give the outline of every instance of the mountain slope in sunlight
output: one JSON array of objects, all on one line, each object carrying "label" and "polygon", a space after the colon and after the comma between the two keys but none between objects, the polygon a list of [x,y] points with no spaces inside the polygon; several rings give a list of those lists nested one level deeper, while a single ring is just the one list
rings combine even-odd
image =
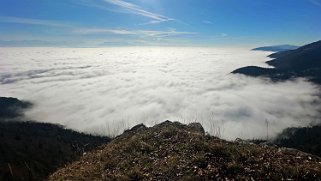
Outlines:
[{"label": "mountain slope in sunlight", "polygon": [[319,157],[310,155],[296,150],[283,149],[264,145],[256,145],[240,140],[233,142],[226,141],[205,134],[203,127],[198,123],[193,123],[186,125],[176,122],[167,121],[150,128],[148,128],[143,125],[138,125],[112,140],[109,144],[85,155],[79,160],[62,168],[50,176],[49,180],[53,181],[62,180],[170,180],[213,180],[217,179],[222,180],[235,178],[238,179],[271,180],[294,179],[314,179],[321,178],[321,166]]}]

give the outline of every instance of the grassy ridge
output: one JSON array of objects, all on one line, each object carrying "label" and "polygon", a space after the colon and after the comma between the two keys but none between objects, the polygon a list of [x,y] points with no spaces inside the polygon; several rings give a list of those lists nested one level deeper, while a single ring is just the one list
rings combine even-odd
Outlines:
[{"label": "grassy ridge", "polygon": [[80,160],[60,169],[48,178],[53,181],[60,180],[201,180],[230,179],[235,178],[239,179],[272,180],[293,179],[308,180],[321,178],[321,169],[320,158],[296,150],[282,149],[275,147],[271,147],[264,145],[258,145],[241,142],[229,142],[205,134],[201,125],[196,123],[185,125],[176,122],[174,123],[168,121],[147,129],[144,125],[139,125],[117,137],[107,145],[82,157]]}]

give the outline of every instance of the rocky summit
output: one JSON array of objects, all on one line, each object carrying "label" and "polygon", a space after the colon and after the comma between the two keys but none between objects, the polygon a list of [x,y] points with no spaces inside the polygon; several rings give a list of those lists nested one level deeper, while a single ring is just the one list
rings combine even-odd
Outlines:
[{"label": "rocky summit", "polygon": [[281,148],[274,146],[268,146],[264,144],[255,144],[240,140],[232,142],[223,140],[209,135],[205,133],[203,127],[198,123],[193,123],[186,125],[176,122],[167,121],[149,128],[141,124],[136,126],[117,137],[107,144],[94,151],[86,153],[77,161],[65,166],[54,173],[47,179],[51,181],[64,180],[157,180],[229,180],[233,179],[240,180],[320,180],[321,176],[321,158],[297,150]]}]

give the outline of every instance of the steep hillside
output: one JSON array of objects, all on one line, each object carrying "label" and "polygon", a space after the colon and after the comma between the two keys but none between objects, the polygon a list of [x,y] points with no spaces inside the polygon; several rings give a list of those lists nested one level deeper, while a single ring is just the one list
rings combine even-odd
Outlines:
[{"label": "steep hillside", "polygon": [[256,145],[239,140],[235,142],[229,142],[205,134],[201,125],[197,123],[186,125],[180,123],[167,121],[150,128],[148,128],[143,125],[138,125],[112,140],[109,144],[85,155],[79,160],[60,169],[49,177],[49,181],[70,180],[181,180],[225,180],[234,178],[249,180],[253,179],[258,180],[280,180],[284,179],[309,180],[318,180],[321,176],[321,158],[295,150],[284,149],[262,145]]},{"label": "steep hillside", "polygon": [[26,122],[15,122],[17,121],[4,122],[0,122],[0,180],[43,180],[49,174],[61,166],[74,160],[80,156],[85,152],[93,149],[103,144],[107,143],[109,139],[105,137],[93,136],[66,129],[61,126],[46,123]]},{"label": "steep hillside", "polygon": [[275,141],[275,144],[285,147],[293,148],[301,150],[305,152],[311,153],[316,155],[321,156],[321,125],[316,125],[316,126],[297,128],[288,128],[278,135]]},{"label": "steep hillside", "polygon": [[0,180],[7,181],[14,180],[18,181],[31,180],[43,180],[51,173],[58,168],[76,159],[84,153],[108,142],[110,138],[89,135],[70,130],[58,125],[43,123],[32,122],[28,121],[23,117],[23,113],[26,108],[30,108],[32,104],[28,102],[19,100],[15,98],[9,98],[1,97],[0,100]]},{"label": "steep hillside", "polygon": [[31,107],[32,105],[30,102],[24,101],[19,100],[15,98],[0,97],[0,121],[4,119],[10,119],[19,117],[23,116],[23,114],[24,110]]},{"label": "steep hillside", "polygon": [[276,59],[267,62],[267,65],[268,64],[280,69],[289,69],[298,70],[316,68],[321,68],[321,41],[319,41],[301,47],[295,50],[290,51],[286,53],[282,53],[276,56]]},{"label": "steep hillside", "polygon": [[253,66],[249,66],[238,69],[233,71],[232,73],[237,73],[246,75],[251,76],[260,76],[269,77],[275,80],[284,80],[299,77],[304,77],[308,79],[317,84],[321,84],[321,40],[301,47],[295,50],[286,51],[282,52],[274,53],[269,56],[276,59],[266,62],[268,64],[275,67],[269,69]]}]

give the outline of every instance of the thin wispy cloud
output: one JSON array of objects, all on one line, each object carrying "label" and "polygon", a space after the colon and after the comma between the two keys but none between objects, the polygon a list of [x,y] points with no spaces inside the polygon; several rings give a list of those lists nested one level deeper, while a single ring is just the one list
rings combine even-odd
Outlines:
[{"label": "thin wispy cloud", "polygon": [[9,23],[23,24],[36,25],[47,26],[56,27],[60,27],[71,28],[72,26],[65,23],[57,22],[58,21],[46,20],[35,19],[27,18],[14,17],[6,16],[0,16],[0,22]]},{"label": "thin wispy cloud", "polygon": [[170,18],[166,16],[148,11],[143,9],[143,8],[135,4],[123,1],[124,0],[103,0],[103,1],[114,5],[124,9],[125,10],[129,13],[130,13],[146,17],[152,19],[152,21],[143,24],[152,24],[164,22],[174,20],[173,18]]},{"label": "thin wispy cloud", "polygon": [[145,30],[141,30],[139,31],[138,32],[138,33],[143,34],[149,36],[164,36],[162,37],[168,36],[183,35],[195,35],[198,33],[192,32],[180,32],[175,30],[173,31],[151,31]]},{"label": "thin wispy cloud", "polygon": [[213,22],[208,20],[203,20],[202,23],[204,24],[213,25]]},{"label": "thin wispy cloud", "polygon": [[317,6],[321,7],[321,1],[315,0],[309,0],[311,3]]},{"label": "thin wispy cloud", "polygon": [[[151,21],[144,23],[136,24],[139,25],[156,24],[169,21],[175,20],[175,19],[156,13],[148,11],[139,6],[135,4],[131,3],[121,0],[105,0],[95,1],[81,0],[79,1],[75,1],[75,3],[80,4],[84,6],[92,7],[113,12],[120,13],[133,14],[145,17],[151,19]],[[104,5],[106,4],[98,3],[100,2],[107,3],[115,6],[119,8],[118,10],[109,6]]]},{"label": "thin wispy cloud", "polygon": [[71,33],[80,34],[106,34],[127,35],[133,35],[156,36],[163,36],[184,35],[193,35],[198,33],[192,32],[185,32],[177,31],[174,29],[170,29],[166,31],[148,30],[133,30],[119,29],[97,28],[91,28],[72,25],[67,24],[69,23],[55,21],[47,20],[36,19],[26,18],[14,17],[0,16],[0,22],[12,23],[19,24],[24,24],[37,25],[53,27],[62,27],[70,29],[72,29]]},{"label": "thin wispy cloud", "polygon": [[[76,4],[83,6],[89,7],[96,8],[103,10],[104,10],[117,13],[125,13],[124,11],[116,10],[115,8],[111,8],[105,5],[106,4],[98,3],[98,1],[84,0],[74,0],[73,2]],[[99,0],[101,1],[103,0]],[[103,3],[105,3],[104,1]]]},{"label": "thin wispy cloud", "polygon": [[[131,30],[123,28],[124,29],[110,28],[104,28],[90,27],[74,25],[69,24],[65,22],[56,21],[40,19],[25,18],[15,17],[10,17],[0,16],[0,22],[19,24],[23,24],[39,26],[44,26],[54,28],[58,28],[64,31],[66,35],[70,36],[75,35],[101,35],[103,38],[103,35],[113,35],[116,37],[124,37],[132,39],[133,38],[144,39],[144,41],[152,41],[152,39],[157,40],[159,44],[161,42],[166,41],[165,37],[177,37],[187,35],[193,36],[199,34],[195,32],[180,31],[176,31],[173,27],[166,30],[149,30],[141,29]],[[13,42],[9,39],[9,43],[17,44],[17,41]],[[27,41],[28,45],[31,43],[36,42],[34,41]],[[22,41],[23,45],[25,45],[25,41]],[[128,40],[124,40],[123,42],[128,42]],[[36,41],[37,45],[40,43]],[[53,45],[50,42],[49,45]]]},{"label": "thin wispy cloud", "polygon": [[111,29],[95,28],[77,28],[79,29],[75,29],[74,28],[73,33],[78,34],[109,34],[126,35],[132,35],[136,34],[135,32],[122,29]]},{"label": "thin wispy cloud", "polygon": [[229,35],[226,33],[221,33],[220,36],[223,37],[227,37]]},{"label": "thin wispy cloud", "polygon": [[170,20],[162,20],[164,21],[157,20],[153,20],[145,23],[140,23],[136,25],[144,25],[157,24],[168,21]]},{"label": "thin wispy cloud", "polygon": [[135,35],[151,37],[165,37],[169,36],[188,35],[195,35],[198,33],[192,32],[177,31],[173,29],[171,29],[166,31],[148,30],[136,30],[116,29],[107,29],[87,28],[80,28],[74,30],[73,33],[80,34],[85,34],[83,35],[90,34],[108,34],[127,35]]}]

